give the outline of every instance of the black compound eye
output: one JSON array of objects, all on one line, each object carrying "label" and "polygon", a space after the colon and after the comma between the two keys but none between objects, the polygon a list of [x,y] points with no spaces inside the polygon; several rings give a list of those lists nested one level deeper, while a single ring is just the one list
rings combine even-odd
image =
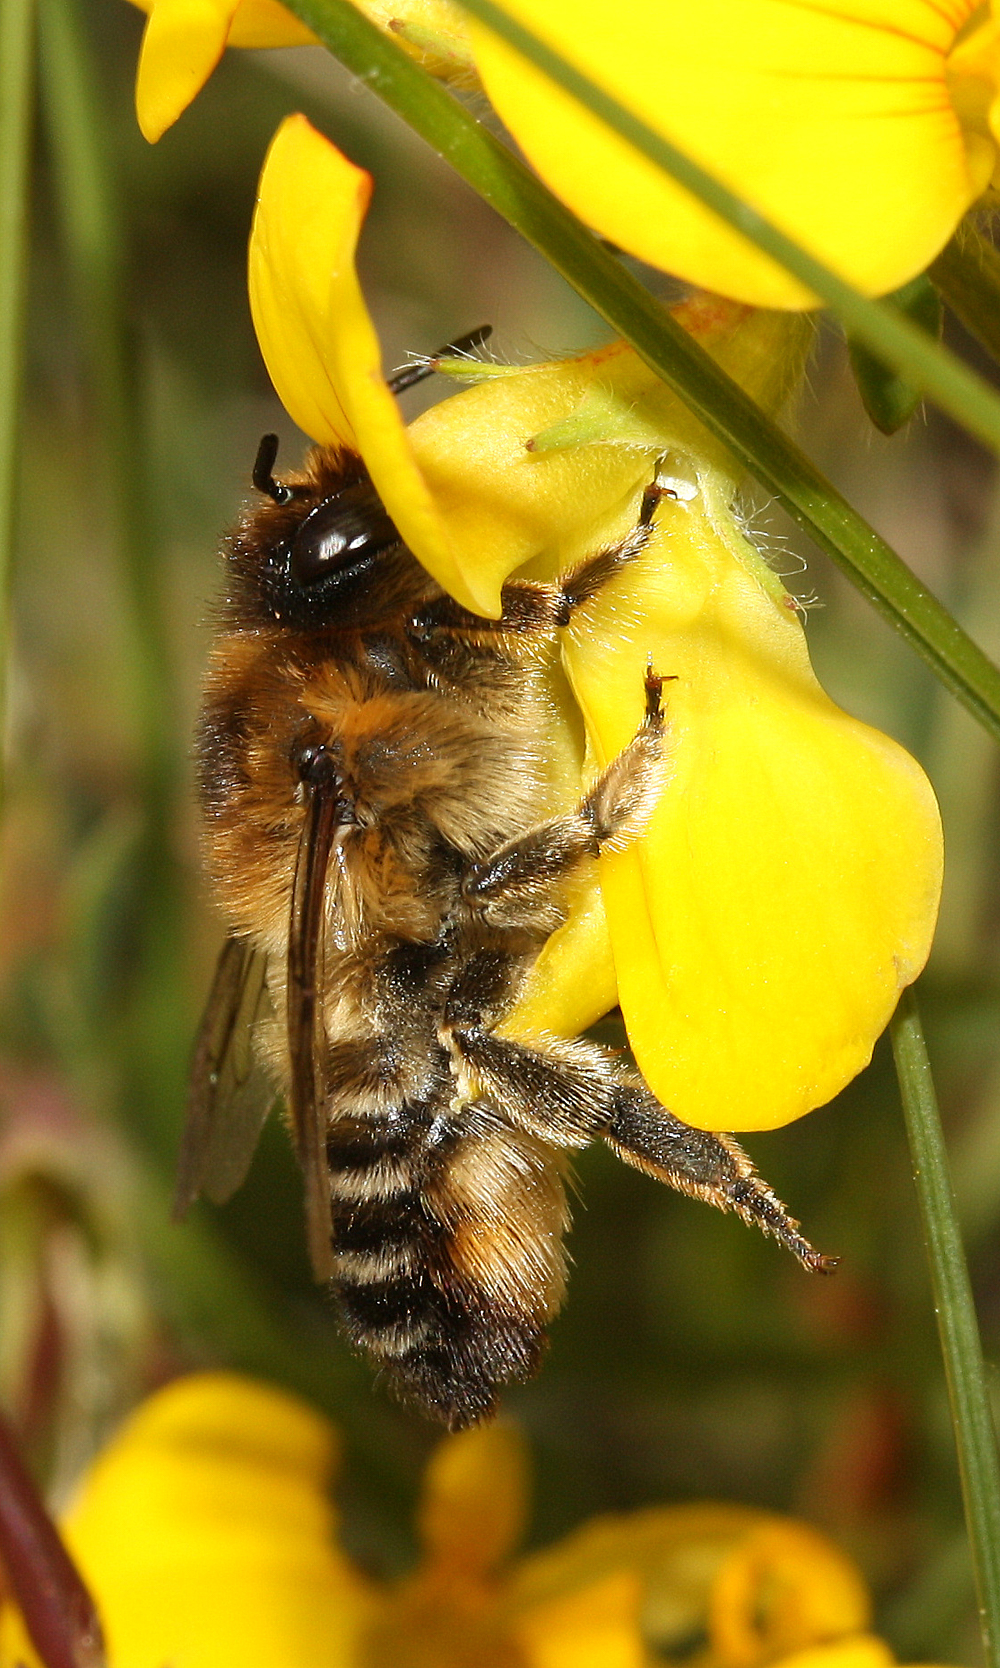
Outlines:
[{"label": "black compound eye", "polygon": [[316,585],[329,576],[358,569],[386,550],[401,543],[400,537],[371,482],[354,482],[320,504],[303,520],[293,537],[290,550],[291,577],[304,588]]}]

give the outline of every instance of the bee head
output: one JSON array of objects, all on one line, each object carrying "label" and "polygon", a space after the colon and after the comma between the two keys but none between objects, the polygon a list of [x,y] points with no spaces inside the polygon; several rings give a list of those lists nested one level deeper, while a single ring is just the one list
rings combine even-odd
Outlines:
[{"label": "bee head", "polygon": [[261,443],[253,473],[254,487],[270,501],[260,505],[240,524],[229,543],[230,573],[234,582],[228,608],[243,624],[282,625],[298,631],[355,629],[372,623],[433,585],[404,545],[361,459],[352,453],[323,450],[311,454],[305,473],[286,482],[273,476],[278,437],[267,434]]}]

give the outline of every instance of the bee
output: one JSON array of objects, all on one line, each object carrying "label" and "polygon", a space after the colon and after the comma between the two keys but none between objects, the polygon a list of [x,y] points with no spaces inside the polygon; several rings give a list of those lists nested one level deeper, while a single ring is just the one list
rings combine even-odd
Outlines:
[{"label": "bee", "polygon": [[[759,1225],[814,1271],[828,1268],[734,1140],[684,1125],[608,1050],[584,1039],[511,1040],[497,1032],[541,946],[564,917],[566,883],[603,847],[641,834],[662,781],[662,677],[646,671],[644,718],[634,738],[566,815],[546,816],[538,738],[545,733],[538,657],[647,544],[664,488],[648,485],[632,532],[550,584],[510,579],[497,621],[470,614],[441,589],[402,542],[360,458],[346,450],[314,449],[301,472],[276,480],[277,438],[264,437],[252,476],[259,498],[225,545],[227,581],[196,742],[207,864],[230,928],[196,1047],[177,1198],[181,1212],[200,1191],[221,1202],[241,1183],[277,1085],[283,1093],[303,1178],[309,1251],[316,1278],[329,1284],[351,1345],[368,1354],[398,1396],[456,1430],[492,1414],[501,1388],[535,1372],[565,1291],[566,1171],[572,1154],[598,1138],[646,1174]],[[396,393],[434,365],[433,359],[390,383]],[[271,1082],[254,1070],[255,1047],[269,1065]],[[484,338],[480,332],[440,352],[458,352]]]}]

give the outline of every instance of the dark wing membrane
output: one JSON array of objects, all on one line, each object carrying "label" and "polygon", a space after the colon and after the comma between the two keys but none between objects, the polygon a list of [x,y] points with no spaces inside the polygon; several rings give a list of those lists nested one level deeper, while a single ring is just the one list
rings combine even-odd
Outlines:
[{"label": "dark wing membrane", "polygon": [[304,1178],[307,1237],[310,1258],[316,1279],[325,1282],[334,1276],[329,1175],[326,1157],[326,1113],[318,1092],[316,1071],[323,982],[323,930],[326,917],[326,880],[334,838],[341,821],[342,807],[335,778],[323,777],[306,782],[306,810],[297,857],[289,930],[287,997],[287,1019],[291,1077],[288,1103],[296,1147]]},{"label": "dark wing membrane", "polygon": [[221,1205],[244,1183],[264,1122],[276,1099],[275,1089],[253,1055],[253,1032],[258,1022],[271,1010],[266,983],[266,957],[241,938],[229,937],[223,947],[195,1046],[173,1208],[174,1219],[181,1217],[200,1194]]}]

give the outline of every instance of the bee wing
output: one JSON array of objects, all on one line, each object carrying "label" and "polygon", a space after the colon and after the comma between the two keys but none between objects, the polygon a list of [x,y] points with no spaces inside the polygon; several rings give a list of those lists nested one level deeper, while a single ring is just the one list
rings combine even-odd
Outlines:
[{"label": "bee wing", "polygon": [[265,956],[240,938],[230,936],[223,947],[195,1045],[173,1208],[174,1219],[182,1217],[195,1199],[202,1194],[217,1204],[223,1203],[243,1184],[263,1126],[277,1095],[254,1055],[252,1037],[256,1024],[269,1010]]},{"label": "bee wing", "polygon": [[328,1281],[334,1273],[329,1175],[326,1157],[326,1115],[317,1086],[318,1029],[322,1011],[324,929],[326,918],[326,882],[335,836],[341,821],[342,805],[335,776],[321,776],[305,783],[306,811],[297,856],[289,930],[287,996],[287,1019],[290,1067],[289,1111],[304,1182],[308,1248],[316,1280]]}]

